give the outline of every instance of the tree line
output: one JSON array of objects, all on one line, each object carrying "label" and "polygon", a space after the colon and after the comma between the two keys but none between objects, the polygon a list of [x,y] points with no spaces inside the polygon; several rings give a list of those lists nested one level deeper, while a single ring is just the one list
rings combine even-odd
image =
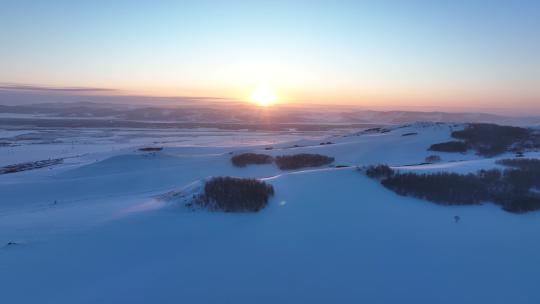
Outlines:
[{"label": "tree line", "polygon": [[414,197],[443,205],[471,205],[486,202],[492,202],[500,206],[508,212],[521,213],[540,209],[540,194],[537,190],[540,186],[540,160],[521,159],[502,160],[500,164],[512,166],[504,170],[493,169],[489,170],[481,170],[474,173],[462,174],[443,172],[427,174],[407,173],[401,173],[397,172],[386,165],[371,166],[366,169],[366,173],[369,177],[378,179],[382,185],[400,195]]},{"label": "tree line", "polygon": [[449,152],[465,152],[469,150],[475,150],[480,155],[490,157],[498,155],[507,152],[519,152],[527,149],[540,148],[540,134],[531,129],[509,126],[502,126],[494,124],[478,123],[467,124],[464,130],[455,131],[450,134],[456,141],[445,142],[432,145],[429,149],[430,151]]},{"label": "tree line", "polygon": [[231,160],[232,164],[237,167],[244,167],[253,164],[269,164],[273,162],[282,170],[289,170],[310,167],[317,167],[330,164],[334,162],[334,158],[318,154],[310,154],[306,153],[291,155],[285,155],[274,157],[265,154],[247,153],[232,156]]}]

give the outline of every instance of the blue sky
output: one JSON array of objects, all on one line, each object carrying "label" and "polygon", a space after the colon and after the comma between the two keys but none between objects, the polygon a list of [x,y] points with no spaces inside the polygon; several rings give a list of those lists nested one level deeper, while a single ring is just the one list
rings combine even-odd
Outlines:
[{"label": "blue sky", "polygon": [[273,87],[283,102],[314,102],[332,104],[440,106],[452,103],[459,107],[519,107],[532,110],[540,105],[540,1],[99,1],[2,1],[0,13],[0,67],[0,83],[10,83],[49,86],[80,86],[112,88],[135,94],[232,97],[242,99],[255,85],[264,84]]}]

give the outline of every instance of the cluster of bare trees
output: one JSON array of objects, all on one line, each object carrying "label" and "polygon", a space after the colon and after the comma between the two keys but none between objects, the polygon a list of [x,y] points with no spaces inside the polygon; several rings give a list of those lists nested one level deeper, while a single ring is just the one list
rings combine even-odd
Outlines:
[{"label": "cluster of bare trees", "polygon": [[235,167],[244,167],[251,164],[269,164],[275,162],[280,169],[285,170],[299,169],[309,167],[316,167],[331,164],[334,160],[334,158],[318,154],[307,154],[307,153],[291,155],[285,155],[274,157],[265,154],[247,153],[232,156],[231,161]]},{"label": "cluster of bare trees", "polygon": [[509,126],[501,126],[494,124],[473,123],[468,125],[464,130],[456,131],[452,132],[451,136],[459,141],[453,141],[435,144],[430,147],[429,150],[443,152],[465,152],[468,150],[476,150],[479,155],[489,157],[501,154],[508,151],[517,152],[528,149],[540,147],[540,137],[535,131],[525,128]]},{"label": "cluster of bare trees", "polygon": [[481,170],[475,173],[465,174],[450,173],[446,172],[427,174],[405,173],[399,173],[384,165],[372,166],[366,169],[366,173],[369,177],[379,179],[382,185],[400,195],[414,197],[445,205],[464,205],[479,204],[483,202],[491,202],[501,206],[506,211],[517,213],[522,213],[540,209],[540,160],[534,159],[513,159],[498,161],[503,165],[512,167],[504,170],[493,169],[489,170]]},{"label": "cluster of bare trees", "polygon": [[211,210],[215,210],[229,212],[256,212],[266,207],[268,201],[274,194],[273,186],[261,181],[254,179],[227,177],[216,177],[206,182],[203,194],[197,199],[196,203]]}]

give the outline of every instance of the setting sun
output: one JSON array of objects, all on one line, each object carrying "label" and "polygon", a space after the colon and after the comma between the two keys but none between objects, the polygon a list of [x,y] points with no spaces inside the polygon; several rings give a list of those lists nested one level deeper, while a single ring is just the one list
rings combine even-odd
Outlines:
[{"label": "setting sun", "polygon": [[252,93],[250,99],[258,105],[261,106],[265,107],[270,106],[274,104],[277,98],[277,97],[273,90],[270,88],[266,86],[260,86],[256,88],[255,88]]}]

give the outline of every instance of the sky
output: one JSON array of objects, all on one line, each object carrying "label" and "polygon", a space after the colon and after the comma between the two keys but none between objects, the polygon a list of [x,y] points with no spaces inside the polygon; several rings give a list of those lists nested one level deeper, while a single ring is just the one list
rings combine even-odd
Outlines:
[{"label": "sky", "polygon": [[156,96],[206,96],[244,100],[256,86],[264,85],[273,89],[280,103],[305,103],[327,105],[349,104],[370,107],[390,107],[504,109],[540,112],[540,0],[486,1],[481,0],[427,1],[232,1],[16,1],[0,0],[0,85],[60,88],[91,88],[125,94]]}]

